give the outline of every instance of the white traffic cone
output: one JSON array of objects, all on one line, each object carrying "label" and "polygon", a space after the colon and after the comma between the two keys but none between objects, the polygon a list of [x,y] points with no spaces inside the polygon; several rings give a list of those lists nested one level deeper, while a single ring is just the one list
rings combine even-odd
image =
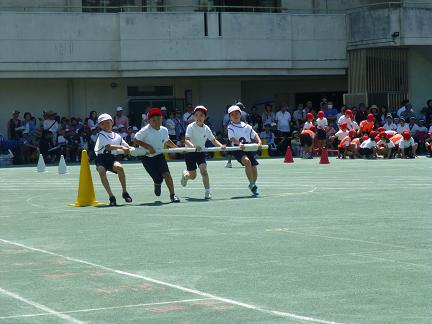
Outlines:
[{"label": "white traffic cone", "polygon": [[67,172],[67,167],[64,156],[62,155],[61,155],[58,167],[58,173],[61,174],[66,174]]},{"label": "white traffic cone", "polygon": [[37,172],[46,172],[46,167],[43,157],[42,153],[41,155],[40,153],[38,162],[37,167]]}]

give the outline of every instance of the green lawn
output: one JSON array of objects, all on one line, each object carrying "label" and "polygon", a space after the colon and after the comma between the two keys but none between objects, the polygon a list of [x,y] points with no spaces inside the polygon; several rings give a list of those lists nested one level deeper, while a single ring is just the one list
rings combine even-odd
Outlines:
[{"label": "green lawn", "polygon": [[[424,157],[415,160],[331,160],[331,165],[319,165],[318,160],[298,160],[293,164],[285,164],[279,159],[260,160],[258,185],[260,193],[258,198],[251,198],[243,170],[236,162],[233,169],[224,169],[224,161],[209,161],[209,172],[213,190],[213,201],[205,201],[200,176],[186,188],[179,187],[180,175],[185,166],[182,162],[169,163],[182,204],[170,204],[165,186],[160,202],[155,202],[152,183],[141,164],[125,164],[129,191],[135,202],[123,206],[119,184],[114,174],[109,177],[121,206],[114,208],[77,208],[67,206],[76,200],[80,166],[71,166],[67,175],[58,175],[56,167],[48,167],[47,173],[37,173],[35,167],[0,168],[0,323],[62,323],[66,322],[117,323],[432,323],[432,175],[432,160]],[[107,202],[107,198],[93,166],[91,166],[98,201]]]}]

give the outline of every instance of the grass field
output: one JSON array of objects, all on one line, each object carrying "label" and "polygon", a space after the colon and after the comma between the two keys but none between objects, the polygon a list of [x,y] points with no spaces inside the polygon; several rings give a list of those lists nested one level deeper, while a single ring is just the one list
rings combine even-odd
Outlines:
[{"label": "grass field", "polygon": [[[251,199],[242,167],[224,169],[224,161],[208,162],[213,191],[213,201],[202,201],[204,194],[200,178],[183,188],[178,184],[185,163],[169,163],[182,204],[171,204],[165,187],[160,202],[155,202],[151,181],[140,164],[127,164],[125,168],[133,203],[115,208],[80,208],[68,207],[76,198],[80,166],[70,167],[67,175],[57,175],[57,167],[49,167],[47,173],[36,173],[34,167],[0,168],[0,323],[7,323],[304,323],[432,323],[432,159],[420,158],[415,160],[331,160],[331,165],[319,165],[317,160],[298,160],[293,164],[283,164],[280,159],[261,160],[258,184],[261,196]],[[92,166],[97,199],[106,203],[107,197]],[[112,174],[110,178],[120,203],[121,197],[117,178]]]}]

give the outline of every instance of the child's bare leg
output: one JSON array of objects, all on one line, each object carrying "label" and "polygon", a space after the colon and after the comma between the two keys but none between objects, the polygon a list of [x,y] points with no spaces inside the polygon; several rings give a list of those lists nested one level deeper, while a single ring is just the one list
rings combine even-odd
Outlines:
[{"label": "child's bare leg", "polygon": [[109,196],[110,197],[114,196],[111,190],[108,180],[105,168],[103,166],[99,166],[98,165],[97,170],[100,176],[101,181],[103,185]]},{"label": "child's bare leg", "polygon": [[171,195],[174,194],[174,186],[172,177],[170,173],[168,172],[164,173],[163,172],[162,176],[164,179],[168,189]]},{"label": "child's bare leg", "polygon": [[256,166],[252,166],[253,182],[255,183],[257,180],[258,175],[257,168]]},{"label": "child's bare leg", "polygon": [[245,172],[250,183],[254,183],[254,178],[251,161],[249,160],[247,156],[243,156],[241,160],[243,164],[245,167]]},{"label": "child's bare leg", "polygon": [[[203,164],[200,164],[199,167],[202,178],[203,184],[205,189],[210,189],[209,178],[209,176],[207,170],[207,166],[204,162]],[[195,173],[196,175],[196,172]]]},{"label": "child's bare leg", "polygon": [[123,192],[127,192],[126,185],[126,179],[124,170],[122,166],[119,162],[115,162],[113,168],[114,171],[117,172],[118,177],[121,184],[122,190]]},{"label": "child's bare leg", "polygon": [[196,170],[192,170],[194,171],[187,171],[187,173],[185,173],[185,177],[189,180],[195,180],[196,178]]}]

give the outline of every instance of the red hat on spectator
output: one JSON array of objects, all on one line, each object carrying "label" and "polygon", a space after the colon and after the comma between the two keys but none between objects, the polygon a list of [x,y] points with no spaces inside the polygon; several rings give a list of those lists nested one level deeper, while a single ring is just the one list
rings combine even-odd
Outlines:
[{"label": "red hat on spectator", "polygon": [[316,128],[316,127],[312,125],[309,129],[310,131],[315,132]]},{"label": "red hat on spectator", "polygon": [[313,120],[314,118],[313,114],[311,113],[307,113],[306,118],[309,120]]},{"label": "red hat on spectator", "polygon": [[406,140],[410,140],[411,138],[410,131],[408,130],[404,130],[402,133],[403,138]]},{"label": "red hat on spectator", "polygon": [[147,117],[149,121],[152,117],[156,116],[160,116],[161,117],[162,115],[161,110],[158,108],[150,108],[147,114]]},{"label": "red hat on spectator", "polygon": [[353,137],[357,135],[357,133],[355,129],[351,129],[349,132],[349,136],[352,137]]},{"label": "red hat on spectator", "polygon": [[377,131],[379,132],[377,133],[380,133],[385,132],[385,128],[383,127],[379,127]]},{"label": "red hat on spectator", "polygon": [[353,114],[352,110],[348,109],[345,111],[345,115],[348,116],[352,116]]},{"label": "red hat on spectator", "polygon": [[374,120],[374,115],[372,114],[368,114],[367,116],[367,120],[370,122]]},{"label": "red hat on spectator", "polygon": [[326,115],[325,114],[323,111],[319,111],[318,113],[318,117],[321,118],[322,118]]}]

